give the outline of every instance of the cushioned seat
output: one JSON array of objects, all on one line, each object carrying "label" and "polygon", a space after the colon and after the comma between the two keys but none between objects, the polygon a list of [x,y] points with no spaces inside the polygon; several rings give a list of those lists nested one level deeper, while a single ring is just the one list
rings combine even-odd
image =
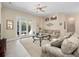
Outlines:
[{"label": "cushioned seat", "polygon": [[77,37],[72,36],[71,38],[64,40],[61,46],[61,48],[62,52],[66,54],[70,54],[73,53],[74,50],[78,48],[79,43],[79,39],[77,39]]},{"label": "cushioned seat", "polygon": [[42,51],[42,55],[40,56],[45,57],[74,57],[74,55],[70,54],[64,54],[61,50],[61,48],[56,47],[52,46],[51,48],[50,44],[47,44],[43,46]]},{"label": "cushioned seat", "polygon": [[[50,56],[54,57],[52,56],[57,57],[70,57],[79,56],[79,39],[78,38],[75,34],[71,36],[72,37],[61,39],[55,39],[48,44],[43,46],[42,47],[42,54],[43,58],[45,56]],[[59,46],[60,44],[60,48]]]}]

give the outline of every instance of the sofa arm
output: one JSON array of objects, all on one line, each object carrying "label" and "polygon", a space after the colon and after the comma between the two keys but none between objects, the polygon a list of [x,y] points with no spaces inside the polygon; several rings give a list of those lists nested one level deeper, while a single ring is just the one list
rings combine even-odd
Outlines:
[{"label": "sofa arm", "polygon": [[74,57],[71,53],[71,55],[64,54],[61,50],[61,48],[56,47],[49,45],[51,44],[47,44],[43,46],[42,47],[42,52],[41,56],[44,57]]},{"label": "sofa arm", "polygon": [[62,41],[63,43],[64,38],[59,38],[57,39],[52,39],[50,43],[51,46],[60,47],[61,47]]},{"label": "sofa arm", "polygon": [[49,45],[51,44],[47,44],[43,46],[42,47],[42,56],[47,56],[45,55],[49,56],[58,57],[63,57],[64,55],[61,50],[62,49]]}]

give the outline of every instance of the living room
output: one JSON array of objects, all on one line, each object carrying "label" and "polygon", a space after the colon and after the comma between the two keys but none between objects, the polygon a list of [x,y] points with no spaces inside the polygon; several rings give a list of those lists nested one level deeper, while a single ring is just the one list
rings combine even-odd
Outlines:
[{"label": "living room", "polygon": [[[49,56],[56,57],[72,57],[79,56],[78,47],[79,42],[78,41],[79,37],[78,33],[79,34],[79,5],[78,7],[79,3],[77,2],[1,2],[0,5],[0,21],[1,27],[0,34],[1,39],[6,41],[4,47],[2,47],[3,49],[1,51],[1,56],[10,57],[41,57],[51,57]],[[1,43],[2,44],[5,42]],[[19,53],[21,52],[22,54]],[[65,40],[66,39],[68,40]],[[5,47],[7,48],[4,48]]]}]

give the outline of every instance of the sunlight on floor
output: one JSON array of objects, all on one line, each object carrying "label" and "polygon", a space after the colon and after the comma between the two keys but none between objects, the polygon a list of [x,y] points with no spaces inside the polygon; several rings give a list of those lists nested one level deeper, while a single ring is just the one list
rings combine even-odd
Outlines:
[{"label": "sunlight on floor", "polygon": [[6,57],[30,57],[30,55],[27,51],[26,49],[25,51],[25,49],[21,44],[19,41],[20,40],[15,40],[13,41],[7,42],[7,46]]}]

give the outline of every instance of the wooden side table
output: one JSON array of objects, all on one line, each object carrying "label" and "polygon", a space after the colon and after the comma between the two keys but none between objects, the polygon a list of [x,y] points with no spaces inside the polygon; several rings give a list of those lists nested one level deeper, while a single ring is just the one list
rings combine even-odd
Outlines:
[{"label": "wooden side table", "polygon": [[4,39],[0,39],[0,57],[4,57],[5,56],[6,48],[6,38],[2,38]]}]

